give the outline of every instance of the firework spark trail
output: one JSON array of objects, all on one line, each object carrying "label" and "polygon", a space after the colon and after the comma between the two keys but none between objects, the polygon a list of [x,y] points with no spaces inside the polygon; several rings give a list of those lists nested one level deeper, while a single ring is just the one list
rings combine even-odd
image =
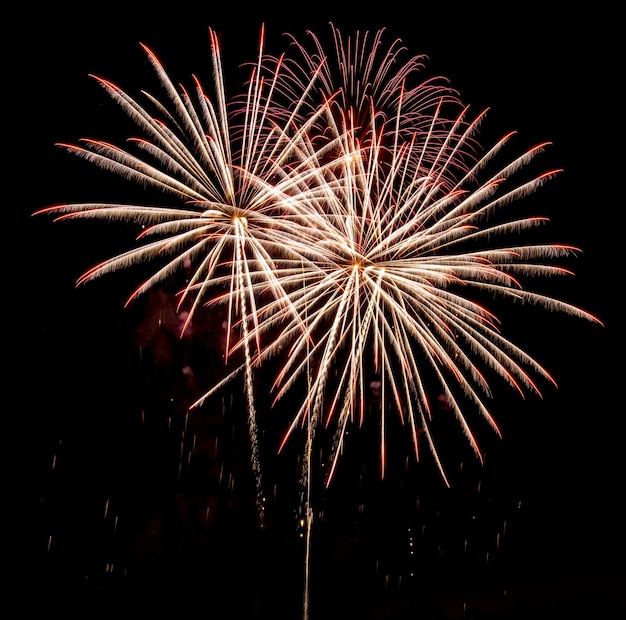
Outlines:
[{"label": "firework spark trail", "polygon": [[[247,345],[244,350],[246,374],[245,381],[245,390],[247,401],[247,416],[251,450],[250,456],[253,470],[256,475],[257,503],[258,514],[262,525],[264,521],[264,498],[261,473],[261,462],[259,456],[257,416],[256,411],[253,382],[253,371],[250,356],[250,349]],[[248,339],[248,320],[245,289],[250,283],[245,281],[245,273],[246,262],[243,256],[242,246],[245,242],[245,236],[241,237],[236,246],[237,259],[233,278],[237,280],[237,284],[233,290],[237,290],[239,295],[239,307],[241,314],[242,337],[247,343]],[[242,223],[237,221],[236,230],[240,231]]]}]

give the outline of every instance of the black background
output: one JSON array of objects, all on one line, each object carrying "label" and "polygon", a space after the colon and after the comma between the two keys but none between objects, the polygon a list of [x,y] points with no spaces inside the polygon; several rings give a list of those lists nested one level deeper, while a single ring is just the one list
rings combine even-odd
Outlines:
[{"label": "black background", "polygon": [[[372,9],[274,5],[252,9],[180,2],[158,9],[134,3],[45,8],[22,7],[4,25],[14,36],[5,91],[5,126],[12,140],[5,177],[11,201],[4,207],[18,222],[5,230],[10,289],[6,291],[8,341],[15,345],[15,379],[6,387],[16,395],[5,415],[19,422],[15,443],[22,448],[6,469],[10,480],[17,483],[24,514],[16,576],[28,602],[55,601],[63,610],[78,600],[93,607],[118,606],[131,589],[122,569],[129,553],[168,494],[177,492],[178,430],[139,418],[146,406],[146,369],[137,360],[137,346],[129,336],[139,311],[122,307],[135,282],[123,273],[75,290],[74,282],[90,266],[120,249],[132,233],[115,225],[54,224],[31,213],[56,202],[127,197],[109,177],[64,153],[53,144],[88,137],[116,140],[118,114],[88,73],[114,80],[131,93],[152,88],[152,73],[138,42],[155,50],[172,76],[188,85],[192,74],[210,81],[208,26],[221,33],[229,88],[236,89],[243,76],[237,65],[255,58],[260,26],[264,22],[269,49],[285,49],[284,31],[303,38],[307,29],[326,35],[330,20],[345,33],[387,27],[389,38],[401,37],[411,54],[427,54],[425,75],[446,75],[476,112],[489,106],[486,133],[519,132],[520,148],[546,140],[553,143],[545,157],[546,167],[564,168],[563,174],[532,198],[532,208],[552,219],[553,239],[583,248],[573,267],[576,276],[558,291],[603,320],[604,328],[568,317],[513,311],[504,318],[504,327],[553,373],[560,389],[546,389],[545,398],[519,402],[515,394],[504,394],[494,408],[503,421],[504,439],[493,444],[484,472],[470,471],[451,492],[441,491],[425,465],[416,488],[407,479],[393,479],[369,491],[370,530],[343,557],[334,531],[327,534],[328,547],[320,556],[313,609],[325,617],[409,617],[418,610],[433,617],[572,617],[573,613],[611,617],[624,612],[623,466],[621,243],[617,236],[622,222],[620,64],[616,12],[597,3],[591,11],[548,12],[525,5],[503,11],[384,3]],[[297,617],[301,612],[301,550],[290,514],[261,541],[239,534],[211,557],[212,570],[200,570],[186,554],[187,568],[143,563],[141,601],[205,604],[208,617],[232,606],[240,617]],[[425,503],[417,523],[428,526],[415,579],[396,556],[407,521],[401,510],[417,496]],[[464,513],[487,522],[477,535],[478,556],[445,563],[461,545]],[[351,523],[358,500],[344,491],[325,499],[328,522]],[[506,545],[487,562],[484,553],[505,519],[510,524]],[[405,575],[405,586],[385,586],[384,572],[370,571],[374,557],[385,557],[390,575]],[[118,534],[110,533],[115,512],[119,515]]]}]

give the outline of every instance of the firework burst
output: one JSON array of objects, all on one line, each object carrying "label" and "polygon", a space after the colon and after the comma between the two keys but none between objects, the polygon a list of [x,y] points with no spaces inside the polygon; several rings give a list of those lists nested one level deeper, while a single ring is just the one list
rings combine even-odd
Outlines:
[{"label": "firework burst", "polygon": [[[144,136],[130,140],[140,155],[99,140],[84,140],[80,146],[63,144],[66,149],[126,179],[161,191],[171,202],[165,206],[89,203],[55,205],[39,211],[63,218],[90,218],[128,221],[141,225],[144,244],[96,265],[80,278],[79,284],[147,260],[161,260],[161,267],[134,291],[129,302],[188,264],[195,265],[178,304],[189,309],[183,333],[201,304],[228,303],[229,327],[238,327],[241,338],[227,343],[225,355],[243,351],[243,362],[197,401],[196,407],[236,376],[244,375],[252,424],[255,428],[251,370],[282,352],[284,359],[274,385],[277,400],[283,397],[304,373],[311,377],[308,391],[285,437],[307,418],[337,423],[333,473],[348,420],[363,421],[367,380],[362,361],[370,350],[374,373],[382,380],[381,461],[384,473],[386,394],[411,431],[415,452],[419,457],[418,430],[423,431],[444,478],[445,474],[430,427],[431,407],[425,375],[432,375],[480,459],[479,444],[467,421],[458,392],[498,431],[484,400],[492,392],[481,367],[489,368],[520,393],[539,391],[532,375],[551,381],[550,375],[530,356],[500,333],[497,316],[466,294],[470,291],[536,304],[597,322],[591,314],[550,296],[525,290],[519,277],[571,274],[552,261],[579,250],[563,244],[494,245],[495,239],[508,238],[545,223],[545,217],[490,221],[508,205],[528,195],[559,172],[554,169],[511,187],[511,178],[548,145],[538,145],[488,173],[513,134],[508,134],[487,150],[478,150],[477,129],[485,113],[469,119],[467,108],[454,117],[443,116],[444,105],[459,105],[457,94],[440,78],[406,85],[423,67],[421,55],[399,64],[403,48],[398,40],[383,48],[381,30],[371,39],[367,33],[347,40],[331,25],[334,43],[329,54],[312,32],[313,51],[291,38],[301,60],[265,55],[263,30],[245,94],[227,101],[218,35],[209,29],[214,79],[211,97],[194,77],[195,96],[176,88],[155,54],[143,46],[167,97],[167,104],[145,93],[157,117],[112,82],[93,76],[136,124]],[[253,430],[253,463],[259,468]],[[330,371],[340,378],[329,386]]]},{"label": "firework burst", "polygon": [[500,297],[597,322],[591,314],[551,296],[527,290],[522,283],[530,278],[571,275],[570,271],[554,263],[557,259],[578,253],[577,247],[559,244],[497,245],[497,239],[510,239],[548,222],[541,216],[502,220],[501,212],[558,174],[558,170],[549,171],[514,185],[511,179],[548,146],[541,144],[513,158],[495,171],[487,170],[494,159],[508,144],[511,134],[496,143],[448,190],[441,180],[454,178],[448,168],[454,155],[475,132],[483,114],[469,123],[461,116],[426,175],[416,174],[413,163],[428,146],[415,139],[390,151],[383,147],[374,122],[365,149],[350,135],[342,143],[345,151],[327,171],[322,185],[308,189],[312,195],[298,202],[304,209],[299,216],[308,223],[307,238],[310,249],[300,249],[303,258],[298,266],[276,274],[291,302],[284,309],[284,299],[269,302],[259,312],[258,339],[268,342],[253,362],[258,365],[282,352],[283,363],[274,385],[278,401],[304,376],[313,377],[284,441],[295,428],[311,419],[315,428],[320,419],[327,428],[334,420],[336,432],[328,483],[332,477],[348,423],[363,423],[371,372],[381,381],[380,434],[381,462],[384,475],[386,401],[391,403],[411,432],[416,458],[419,454],[418,432],[423,432],[443,476],[447,480],[432,432],[432,394],[443,394],[478,458],[483,459],[478,442],[464,413],[466,407],[478,412],[499,433],[498,425],[485,404],[492,392],[486,371],[494,374],[522,395],[529,391],[540,395],[537,378],[554,383],[548,372],[523,350],[500,333],[498,316],[482,300]]},{"label": "firework burst", "polygon": [[[130,295],[127,304],[171,276],[191,266],[191,275],[179,294],[178,309],[187,315],[180,335],[184,335],[199,307],[206,303],[228,305],[228,326],[226,332],[230,337],[234,323],[241,330],[243,349],[253,467],[257,474],[259,503],[262,498],[250,345],[258,334],[256,289],[271,290],[274,298],[286,299],[277,276],[282,261],[290,262],[298,233],[289,217],[290,193],[301,192],[298,187],[320,174],[319,168],[311,169],[310,143],[303,139],[309,124],[296,125],[288,115],[281,126],[276,123],[277,113],[270,114],[273,90],[283,64],[277,61],[273,78],[262,77],[263,35],[261,31],[258,64],[253,68],[246,93],[237,104],[229,102],[225,91],[221,52],[217,33],[209,30],[214,81],[212,95],[207,94],[195,76],[193,95],[183,88],[176,88],[156,55],[146,45],[142,45],[166,96],[165,104],[149,93],[144,93],[149,104],[142,105],[113,82],[93,76],[142,132],[141,137],[129,139],[133,151],[100,140],[84,139],[80,145],[61,144],[65,149],[108,171],[166,196],[166,204],[158,206],[122,203],[88,203],[55,205],[38,212],[56,215],[59,220],[76,218],[126,221],[142,226],[139,246],[96,265],[79,278],[80,285],[109,273],[149,261],[158,263],[158,269]],[[313,125],[326,110],[322,105],[308,120]],[[227,363],[234,346],[227,340],[224,354]]]},{"label": "firework burst", "polygon": [[218,36],[209,29],[213,75],[211,95],[194,77],[194,93],[175,87],[154,52],[143,46],[166,96],[165,104],[146,92],[147,105],[142,105],[111,81],[95,78],[142,132],[126,149],[96,139],[61,146],[90,162],[167,197],[163,205],[88,203],[55,205],[39,211],[64,219],[76,218],[127,221],[142,227],[139,246],[96,265],[79,279],[79,284],[146,261],[155,261],[159,267],[130,295],[129,302],[190,264],[192,274],[180,291],[179,308],[188,312],[183,333],[201,306],[224,303],[228,309],[228,332],[239,335],[226,343],[225,358],[238,360],[192,405],[197,407],[231,381],[243,377],[248,408],[248,421],[260,511],[263,503],[252,374],[271,361],[276,370],[271,394],[274,404],[295,393],[296,407],[284,435],[283,446],[298,428],[305,428],[304,473],[308,535],[313,520],[310,506],[311,464],[319,429],[333,428],[325,484],[333,479],[348,427],[366,422],[366,395],[373,376],[380,382],[381,399],[376,414],[380,436],[381,476],[385,473],[388,416],[397,415],[410,434],[416,459],[421,457],[419,436],[423,434],[444,480],[448,480],[433,427],[433,397],[443,397],[479,460],[483,456],[469,417],[478,414],[499,434],[498,424],[487,406],[496,379],[520,393],[541,393],[539,381],[554,382],[550,375],[532,356],[501,333],[499,318],[488,302],[495,298],[534,305],[598,323],[597,317],[560,299],[527,288],[528,279],[572,274],[556,262],[580,251],[570,245],[516,241],[518,236],[546,223],[546,218],[509,216],[507,209],[560,173],[556,170],[521,176],[549,144],[540,144],[517,155],[507,155],[513,132],[484,149],[477,132],[485,114],[472,115],[442,78],[411,83],[423,66],[423,56],[400,60],[405,49],[397,39],[385,48],[382,31],[346,39],[331,25],[333,42],[328,53],[317,35],[310,33],[312,48],[291,37],[295,57],[266,55],[262,30],[258,54],[244,92],[227,99]]}]

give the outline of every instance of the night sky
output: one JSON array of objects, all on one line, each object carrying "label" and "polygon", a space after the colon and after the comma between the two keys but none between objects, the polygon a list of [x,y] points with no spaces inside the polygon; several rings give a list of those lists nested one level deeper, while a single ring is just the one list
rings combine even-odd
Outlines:
[{"label": "night sky", "polygon": [[[262,533],[254,513],[254,487],[236,389],[195,417],[184,415],[191,385],[180,369],[189,364],[197,370],[195,380],[210,379],[219,363],[215,333],[198,334],[183,343],[174,337],[171,290],[160,290],[126,309],[123,304],[137,282],[133,273],[119,273],[75,289],[76,280],[87,268],[130,245],[135,232],[117,224],[55,223],[32,212],[58,202],[130,198],[137,190],[53,146],[87,137],[121,141],[127,135],[115,125],[121,114],[88,74],[107,77],[132,93],[152,89],[152,70],[138,43],[150,45],[178,81],[189,84],[192,73],[210,83],[208,26],[221,32],[227,75],[235,91],[244,76],[237,65],[255,58],[261,22],[266,24],[268,47],[285,48],[284,31],[304,38],[307,28],[326,36],[330,20],[345,33],[388,28],[388,39],[401,37],[411,54],[427,54],[424,76],[445,75],[475,112],[489,107],[484,133],[495,138],[517,129],[519,151],[543,140],[554,144],[540,161],[565,172],[530,198],[530,208],[551,218],[551,239],[582,248],[583,254],[570,264],[576,276],[554,285],[565,299],[600,317],[604,327],[540,310],[513,308],[503,313],[503,328],[552,373],[560,388],[545,388],[543,400],[504,391],[492,408],[504,431],[502,441],[485,435],[487,459],[482,470],[452,429],[449,444],[459,452],[453,488],[444,489],[427,454],[417,466],[403,467],[408,446],[399,438],[388,477],[381,483],[366,429],[347,455],[338,484],[319,500],[323,515],[314,548],[311,618],[617,618],[624,614],[624,510],[622,318],[617,253],[623,203],[618,169],[621,107],[617,103],[618,47],[614,33],[617,16],[596,2],[592,13],[544,14],[521,5],[507,13],[432,7],[406,12],[400,3],[382,3],[376,15],[333,11],[315,3],[298,16],[274,4],[254,10],[178,2],[159,11],[134,9],[135,3],[77,9],[20,10],[6,28],[19,31],[5,96],[10,110],[4,119],[15,141],[6,178],[12,188],[10,213],[18,212],[18,230],[7,229],[17,294],[8,290],[10,341],[16,344],[16,402],[5,414],[19,421],[15,441],[27,451],[9,463],[8,475],[25,497],[17,580],[28,602],[62,610],[117,609],[157,610],[170,603],[184,613],[199,609],[208,618],[299,618],[302,612],[302,542],[298,528],[297,445],[278,458],[268,447],[267,476],[277,484]],[[263,410],[267,446],[276,445],[280,424]],[[167,319],[157,330],[157,315]]]}]

